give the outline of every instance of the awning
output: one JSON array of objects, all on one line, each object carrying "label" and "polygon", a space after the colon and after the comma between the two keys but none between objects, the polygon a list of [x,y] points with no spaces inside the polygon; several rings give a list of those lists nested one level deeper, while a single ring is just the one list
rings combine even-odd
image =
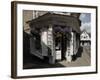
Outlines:
[{"label": "awning", "polygon": [[[78,33],[80,33],[80,20],[77,18],[72,16],[57,14],[52,13],[49,13],[45,14],[41,16],[37,17],[39,18],[33,19],[33,20],[29,22],[31,28],[34,27],[43,28],[41,27],[46,27],[50,25],[52,25],[54,28],[54,25],[59,25],[67,27],[71,27],[72,29]],[[66,27],[65,31],[69,31]]]}]

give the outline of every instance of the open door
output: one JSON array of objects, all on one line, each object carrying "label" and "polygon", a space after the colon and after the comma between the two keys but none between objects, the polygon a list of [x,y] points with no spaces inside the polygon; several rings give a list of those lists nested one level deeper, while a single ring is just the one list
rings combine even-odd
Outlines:
[{"label": "open door", "polygon": [[66,58],[66,53],[67,47],[66,49],[67,45],[67,41],[66,34],[62,29],[61,26],[59,27],[55,27],[54,31],[55,31],[54,37],[55,39],[55,46],[56,56],[56,60],[65,60]]},{"label": "open door", "polygon": [[[61,52],[62,48],[61,42],[62,44],[61,40],[61,36],[57,37],[56,35],[55,42],[55,46],[56,56],[56,60],[61,60],[61,59],[62,50]],[[58,34],[57,33],[57,35],[58,35]]]}]

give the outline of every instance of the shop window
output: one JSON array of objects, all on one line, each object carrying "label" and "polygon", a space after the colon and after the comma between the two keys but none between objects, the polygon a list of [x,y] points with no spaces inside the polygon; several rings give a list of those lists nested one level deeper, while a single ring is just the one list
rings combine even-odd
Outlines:
[{"label": "shop window", "polygon": [[61,38],[59,37],[55,39],[55,46],[56,50],[61,50]]},{"label": "shop window", "polygon": [[34,38],[35,48],[35,49],[41,51],[41,37],[38,31],[38,30],[33,31],[35,32],[31,32]]},{"label": "shop window", "polygon": [[38,50],[42,49],[41,48],[41,40],[40,35],[37,35],[35,41],[35,48]]}]

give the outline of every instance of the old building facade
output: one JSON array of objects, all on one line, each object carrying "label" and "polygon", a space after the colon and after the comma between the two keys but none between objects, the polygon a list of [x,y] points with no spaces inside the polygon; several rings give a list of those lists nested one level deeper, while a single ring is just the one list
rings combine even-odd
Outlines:
[{"label": "old building facade", "polygon": [[49,12],[45,13],[44,11],[44,14],[41,15],[38,13],[40,16],[36,17],[38,16],[35,15],[36,18],[32,19],[34,20],[28,21],[28,23],[30,27],[30,35],[31,33],[30,42],[30,50],[31,54],[32,54],[42,59],[44,59],[46,57],[48,58],[48,62],[51,64],[53,64],[57,61],[55,60],[62,60],[67,59],[65,60],[71,62],[72,58],[72,56],[77,54],[79,46],[80,46],[80,29],[81,23],[79,19],[79,15],[81,14],[76,13],[78,14],[68,14],[64,15],[60,13],[61,14]]},{"label": "old building facade", "polygon": [[85,29],[80,35],[80,45],[83,46],[90,46],[91,44],[91,39],[89,33],[85,32],[87,31]]}]

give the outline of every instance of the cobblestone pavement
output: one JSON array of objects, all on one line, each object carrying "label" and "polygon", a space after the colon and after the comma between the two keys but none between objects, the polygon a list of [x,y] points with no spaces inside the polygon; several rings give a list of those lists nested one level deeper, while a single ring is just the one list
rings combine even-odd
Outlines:
[{"label": "cobblestone pavement", "polygon": [[29,55],[25,57],[24,63],[23,66],[24,69],[30,69],[43,68],[50,68],[63,67],[76,67],[80,66],[78,67],[83,66],[90,66],[91,64],[91,59],[90,52],[90,48],[88,47],[83,47],[83,51],[81,57],[79,57],[75,60],[70,63],[69,63],[65,60],[56,62],[55,64],[50,64],[46,61],[48,60],[42,60],[36,57],[31,55],[29,57]]}]

